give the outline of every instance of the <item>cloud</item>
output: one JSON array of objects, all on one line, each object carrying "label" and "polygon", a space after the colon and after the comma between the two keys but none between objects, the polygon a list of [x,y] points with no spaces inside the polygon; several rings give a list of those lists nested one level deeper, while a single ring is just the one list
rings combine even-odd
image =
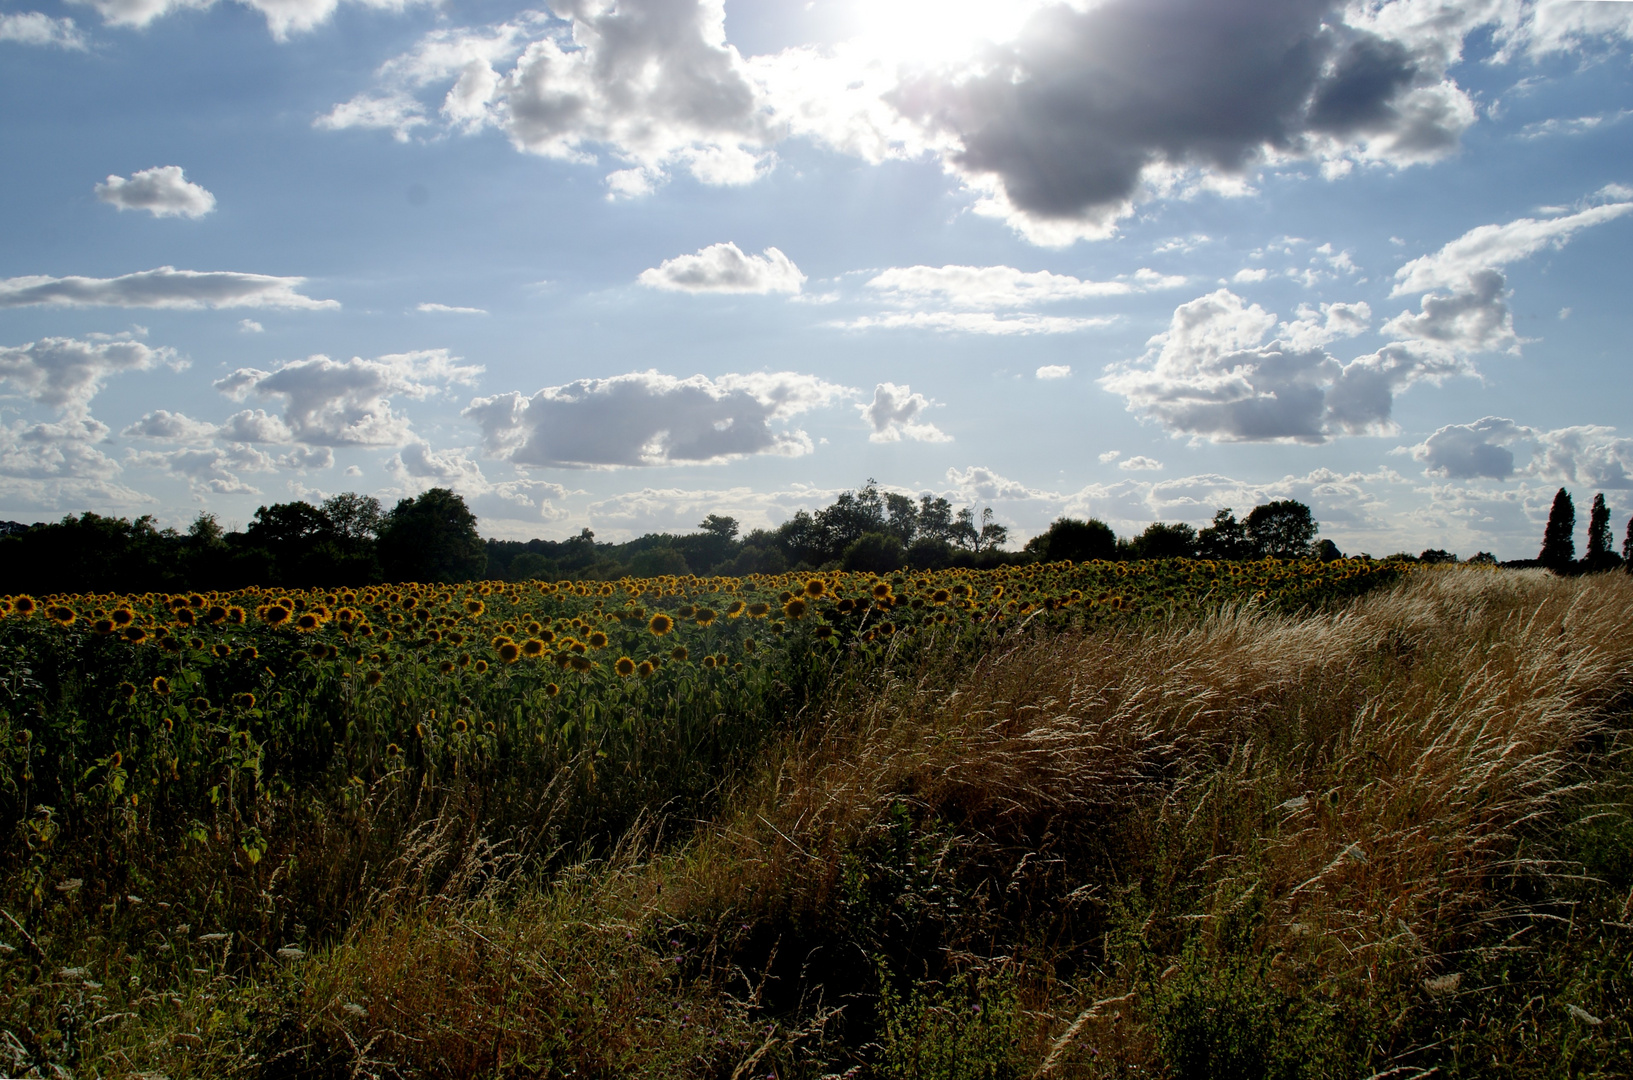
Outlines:
[{"label": "cloud", "polygon": [[[275,40],[284,41],[291,33],[308,31],[325,22],[339,5],[339,0],[238,0],[242,5],[262,13]],[[134,27],[145,27],[155,20],[176,11],[208,9],[216,0],[75,0],[94,8],[107,24]],[[352,0],[367,7],[379,10],[401,11],[410,4],[429,0]]]},{"label": "cloud", "polygon": [[515,392],[473,400],[463,414],[481,427],[486,453],[521,466],[609,468],[719,462],[757,454],[801,455],[811,450],[811,441],[803,431],[775,427],[801,414],[857,392],[814,376],[791,373],[727,374],[714,379],[699,375],[684,380],[649,370],[603,379],[585,379],[525,396]]},{"label": "cloud", "polygon": [[470,131],[489,125],[503,129],[519,150],[583,164],[605,156],[620,165],[606,177],[611,197],[643,196],[681,168],[706,185],[744,184],[760,176],[773,160],[765,147],[774,139],[773,123],[738,51],[726,42],[724,0],[626,0],[618,5],[591,0],[564,0],[551,6],[560,20],[531,15],[478,30],[438,31],[426,36],[415,49],[384,64],[377,75],[379,90],[359,95],[318,120],[322,127],[390,127],[402,138],[415,128],[432,125],[431,107],[418,97],[432,87],[451,83],[436,111],[446,127]]},{"label": "cloud", "polygon": [[1240,270],[1233,276],[1232,281],[1237,284],[1246,283],[1255,283],[1264,281],[1268,275],[1268,271],[1263,268],[1249,269],[1245,268]]},{"label": "cloud", "polygon": [[485,315],[490,313],[482,308],[453,306],[436,303],[421,303],[416,306],[415,310],[422,313]]},{"label": "cloud", "polygon": [[1135,456],[1124,460],[1118,463],[1118,468],[1127,471],[1158,471],[1164,468],[1162,463],[1154,459],[1144,456]]},{"label": "cloud", "polygon": [[315,445],[403,445],[412,438],[409,419],[393,410],[390,399],[394,395],[423,400],[454,384],[470,383],[483,369],[459,364],[445,349],[386,355],[375,359],[354,358],[340,362],[321,355],[285,364],[273,373],[244,367],[213,383],[216,389],[237,401],[252,395],[283,399],[283,421],[296,441]]},{"label": "cloud", "polygon": [[260,409],[246,409],[232,415],[219,427],[219,434],[223,438],[233,442],[263,444],[282,444],[294,441],[294,433],[281,418]]},{"label": "cloud", "polygon": [[122,436],[170,442],[207,442],[214,438],[217,429],[214,425],[187,417],[183,414],[160,409],[144,415],[121,432]]},{"label": "cloud", "polygon": [[955,333],[971,333],[993,335],[1026,335],[1071,333],[1109,325],[1117,321],[1116,316],[1098,317],[1075,317],[1028,314],[1004,317],[988,312],[924,312],[920,311],[861,316],[848,321],[838,321],[830,324],[838,328],[856,330],[883,329],[916,329]]},{"label": "cloud", "polygon": [[691,255],[683,255],[663,261],[659,267],[644,270],[636,279],[643,285],[668,291],[766,294],[771,293],[799,294],[806,277],[785,254],[775,247],[769,247],[760,255],[746,255],[734,243],[726,242],[708,246]]},{"label": "cloud", "polygon": [[166,347],[153,348],[124,334],[110,338],[92,335],[90,339],[46,338],[19,346],[0,347],[0,381],[40,404],[62,410],[66,416],[86,417],[89,403],[113,375],[129,371],[148,371],[163,365],[176,366],[179,362],[174,350]]},{"label": "cloud", "polygon": [[1391,297],[1434,291],[1460,293],[1473,290],[1476,276],[1551,248],[1560,249],[1581,230],[1615,220],[1633,210],[1633,201],[1624,200],[1593,206],[1573,214],[1549,218],[1521,218],[1505,224],[1475,227],[1431,254],[1409,261],[1397,271]]},{"label": "cloud", "polygon": [[135,172],[128,180],[113,174],[94,188],[97,198],[122,210],[147,210],[157,217],[182,216],[195,219],[210,213],[216,206],[215,196],[200,185],[187,181],[180,166],[161,166]]},{"label": "cloud", "polygon": [[246,447],[227,448],[211,446],[162,451],[132,451],[127,454],[127,464],[136,467],[159,469],[185,480],[197,495],[258,495],[261,491],[238,476],[240,472],[272,472],[276,467],[276,461],[263,452]]},{"label": "cloud", "polygon": [[876,387],[872,403],[857,406],[862,416],[873,427],[868,440],[879,443],[896,442],[904,438],[916,441],[935,442],[952,441],[950,437],[931,424],[920,420],[932,405],[924,395],[912,392],[909,386],[890,383],[879,383]]},{"label": "cloud", "polygon": [[23,12],[11,14],[0,15],[0,41],[10,41],[26,45],[62,48],[72,50],[86,50],[86,43],[84,37],[71,18],[53,18],[39,12]]},{"label": "cloud", "polygon": [[1587,133],[1605,125],[1615,125],[1633,114],[1633,110],[1623,109],[1619,111],[1571,118],[1553,118],[1528,124],[1519,132],[1518,137],[1527,140],[1553,136],[1572,136]]},{"label": "cloud", "polygon": [[386,463],[386,470],[397,479],[403,494],[416,494],[432,487],[446,487],[464,496],[474,512],[485,520],[494,518],[535,522],[562,520],[568,512],[553,503],[568,497],[568,489],[558,484],[524,478],[496,482],[489,479],[465,449],[433,450],[428,443],[417,441],[405,446]]},{"label": "cloud", "polygon": [[867,281],[868,286],[894,302],[912,304],[932,301],[956,308],[990,310],[1064,301],[1127,295],[1182,286],[1188,279],[1181,275],[1162,275],[1146,268],[1110,281],[1092,281],[1046,271],[1026,272],[1007,266],[974,266],[948,265],[940,267],[918,266],[889,268]]},{"label": "cloud", "polygon": [[1052,380],[1066,378],[1071,375],[1072,369],[1070,365],[1045,365],[1037,368],[1035,372],[1035,377],[1040,380]]},{"label": "cloud", "polygon": [[[1587,425],[1545,430],[1520,425],[1507,418],[1488,416],[1469,424],[1444,426],[1409,450],[1413,458],[1426,464],[1425,475],[1453,480],[1488,479],[1505,480],[1518,476],[1608,489],[1633,489],[1633,439],[1618,436],[1612,427]],[[1526,464],[1516,468],[1515,448],[1530,453]]]},{"label": "cloud", "polygon": [[265,328],[260,322],[247,318],[239,321],[238,326],[241,333],[252,334],[263,333]]},{"label": "cloud", "polygon": [[1471,100],[1445,73],[1451,59],[1442,48],[1422,47],[1346,21],[1346,7],[1336,2],[1265,0],[1223,4],[1202,0],[1107,0],[1092,4],[1052,4],[1040,8],[1014,40],[987,49],[976,63],[909,75],[887,96],[890,103],[927,132],[954,145],[942,155],[947,168],[984,196],[977,210],[1004,218],[1031,241],[1052,246],[1109,235],[1138,202],[1199,184],[1239,188],[1250,170],[1268,161],[1308,157],[1341,165],[1354,159],[1401,166],[1444,156],[1476,117]]},{"label": "cloud", "polygon": [[1098,454],[1098,460],[1103,464],[1115,461],[1120,455],[1120,451],[1116,450],[1108,450]]},{"label": "cloud", "polygon": [[33,306],[76,307],[101,306],[185,309],[250,307],[315,309],[338,309],[338,301],[312,299],[296,291],[308,280],[303,277],[278,277],[244,273],[180,271],[166,265],[153,270],[104,279],[75,276],[61,278],[33,276],[0,279],[0,309]]},{"label": "cloud", "polygon": [[1169,432],[1214,441],[1282,441],[1320,443],[1337,434],[1379,433],[1390,430],[1393,395],[1418,381],[1435,381],[1472,370],[1456,357],[1442,351],[1414,349],[1411,343],[1393,345],[1343,364],[1321,347],[1333,338],[1362,331],[1370,314],[1365,305],[1323,305],[1320,314],[1306,307],[1267,344],[1263,338],[1277,323],[1276,316],[1222,288],[1176,308],[1169,330],[1152,338],[1145,355],[1137,361],[1111,365],[1100,385],[1127,398],[1129,410],[1155,420]]},{"label": "cloud", "polygon": [[89,417],[65,417],[56,423],[0,423],[0,504],[14,511],[81,512],[91,506],[123,509],[155,501],[151,497],[115,482],[120,465],[97,447],[109,434],[108,427]]}]

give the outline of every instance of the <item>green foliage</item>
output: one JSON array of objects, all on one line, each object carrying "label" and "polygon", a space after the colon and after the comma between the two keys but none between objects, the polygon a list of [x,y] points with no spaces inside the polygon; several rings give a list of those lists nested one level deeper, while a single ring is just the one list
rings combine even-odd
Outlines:
[{"label": "green foliage", "polygon": [[1570,494],[1563,488],[1559,488],[1553,501],[1545,531],[1542,547],[1537,558],[1540,564],[1556,571],[1568,568],[1575,561],[1575,543],[1574,539],[1575,517],[1574,507]]},{"label": "green foliage", "polygon": [[1019,1043],[1021,1007],[1011,981],[1002,977],[960,972],[943,986],[931,983],[910,984],[904,993],[896,990],[887,970],[880,970],[881,1051],[877,1074],[888,1080],[1009,1080],[1029,1075],[1029,1068]]}]

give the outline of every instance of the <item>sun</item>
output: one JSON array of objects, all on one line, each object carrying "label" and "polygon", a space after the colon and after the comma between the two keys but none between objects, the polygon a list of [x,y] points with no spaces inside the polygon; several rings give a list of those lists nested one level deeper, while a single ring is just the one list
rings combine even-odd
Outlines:
[{"label": "sun", "polygon": [[1047,5],[1048,0],[870,0],[855,11],[858,36],[873,53],[905,64],[931,66],[953,63],[978,54],[984,46],[1014,39],[1037,10]]}]

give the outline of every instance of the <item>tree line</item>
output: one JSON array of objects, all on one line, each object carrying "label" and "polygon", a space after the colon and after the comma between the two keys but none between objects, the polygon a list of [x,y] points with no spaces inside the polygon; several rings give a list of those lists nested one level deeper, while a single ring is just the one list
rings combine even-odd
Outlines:
[{"label": "tree line", "polygon": [[[1120,537],[1102,520],[1062,517],[1016,551],[990,508],[954,507],[945,497],[884,492],[871,480],[819,510],[798,512],[780,527],[742,532],[735,518],[709,513],[692,533],[651,533],[623,543],[599,542],[588,528],[565,540],[483,540],[476,517],[457,493],[437,487],[386,509],[373,497],[346,492],[316,504],[298,501],[261,506],[243,530],[225,531],[215,516],[202,512],[186,530],[159,529],[149,515],[130,520],[87,513],[33,526],[0,521],[0,593],[107,592],[357,585],[383,581],[553,580],[696,573],[724,575],[829,569],[875,572],[1065,560],[1342,558],[1334,542],[1320,537],[1309,507],[1295,500],[1275,500],[1256,506],[1241,519],[1227,506],[1201,530],[1184,523],[1154,523],[1136,536]],[[1555,500],[1539,559],[1503,564],[1577,572],[1633,565],[1633,520],[1620,557],[1610,548],[1609,513],[1602,494],[1593,499],[1587,555],[1577,561],[1574,548],[1575,517],[1570,495],[1562,488]],[[1400,552],[1389,559],[1454,563],[1458,556],[1432,548],[1416,556]],[[1482,552],[1469,561],[1496,562]]]}]

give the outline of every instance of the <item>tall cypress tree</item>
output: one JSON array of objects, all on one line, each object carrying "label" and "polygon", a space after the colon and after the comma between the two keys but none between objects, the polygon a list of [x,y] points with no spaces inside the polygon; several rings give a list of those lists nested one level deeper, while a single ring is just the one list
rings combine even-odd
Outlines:
[{"label": "tall cypress tree", "polygon": [[1612,540],[1609,523],[1610,515],[1602,493],[1596,493],[1591,507],[1587,550],[1584,562],[1588,570],[1597,571],[1611,568],[1618,561],[1612,547]]},{"label": "tall cypress tree", "polygon": [[1543,545],[1538,557],[1539,562],[1554,570],[1563,570],[1575,561],[1574,533],[1575,521],[1574,506],[1570,494],[1562,487],[1558,491],[1553,501],[1543,540]]},{"label": "tall cypress tree", "polygon": [[1633,574],[1633,517],[1629,518],[1622,549],[1623,567],[1629,574]]}]

